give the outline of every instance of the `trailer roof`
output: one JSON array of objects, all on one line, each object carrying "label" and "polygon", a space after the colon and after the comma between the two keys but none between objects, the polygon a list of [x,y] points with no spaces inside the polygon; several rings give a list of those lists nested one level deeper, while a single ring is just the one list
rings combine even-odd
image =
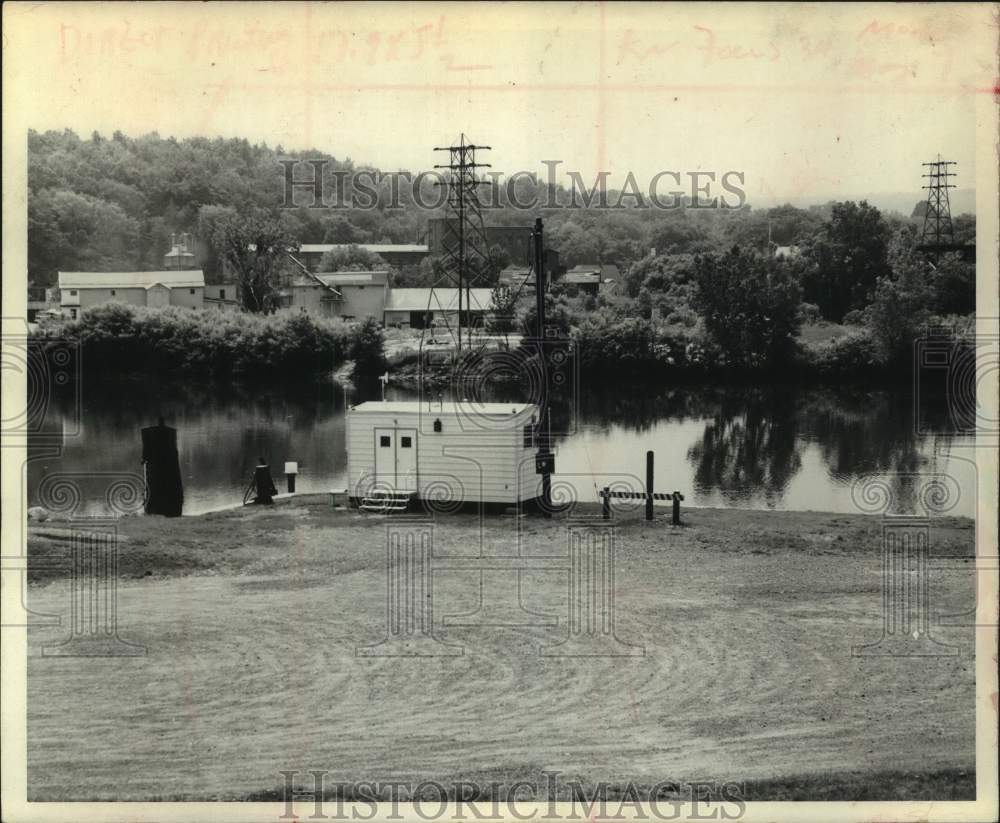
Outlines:
[{"label": "trailer roof", "polygon": [[396,413],[451,414],[473,415],[475,414],[505,416],[516,414],[522,414],[526,411],[537,412],[537,405],[519,402],[503,403],[481,403],[473,401],[444,401],[443,405],[434,399],[427,401],[367,401],[352,407],[352,411]]}]

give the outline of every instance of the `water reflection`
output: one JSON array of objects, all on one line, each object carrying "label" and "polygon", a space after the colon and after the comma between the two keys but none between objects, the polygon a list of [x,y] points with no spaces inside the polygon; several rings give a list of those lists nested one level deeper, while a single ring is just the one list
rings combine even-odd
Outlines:
[{"label": "water reflection", "polygon": [[[564,400],[553,407],[553,429],[574,432],[557,439],[557,474],[573,479],[583,499],[595,499],[603,475],[629,473],[642,476],[645,449],[656,451],[658,491],[683,490],[690,505],[857,511],[850,497],[850,483],[864,475],[884,475],[903,511],[917,505],[917,473],[966,471],[959,479],[965,489],[976,481],[949,452],[959,439],[948,431],[947,410],[940,401],[922,399],[920,428],[930,434],[917,434],[913,396],[904,391],[855,388],[822,389],[679,386],[653,392],[646,386],[589,392],[578,408]],[[172,385],[146,381],[123,387],[84,386],[80,415],[66,400],[52,404],[43,435],[31,443],[28,471],[29,503],[36,504],[38,485],[49,472],[141,472],[139,430],[161,415],[178,430],[186,515],[237,504],[258,455],[266,456],[279,475],[284,460],[298,460],[300,491],[320,491],[346,485],[345,403],[381,397],[378,383],[348,392],[338,384],[324,383],[255,389],[240,386]],[[972,516],[976,500],[971,490],[954,512]],[[416,399],[417,393],[391,387],[389,399]]]},{"label": "water reflection", "polygon": [[696,491],[717,491],[728,501],[744,500],[754,496],[762,497],[771,508],[781,502],[790,479],[801,469],[801,459],[798,446],[800,418],[795,395],[783,390],[743,391],[726,394],[706,404],[705,410],[710,416],[701,438],[688,449],[688,459],[694,467],[694,483]]}]

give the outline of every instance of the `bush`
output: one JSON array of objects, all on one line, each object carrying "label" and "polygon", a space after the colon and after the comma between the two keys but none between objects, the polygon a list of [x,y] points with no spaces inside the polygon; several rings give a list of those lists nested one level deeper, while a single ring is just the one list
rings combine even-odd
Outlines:
[{"label": "bush", "polygon": [[806,367],[819,376],[844,378],[861,377],[880,371],[885,365],[878,345],[871,331],[866,328],[862,328],[835,339],[830,340],[804,353]]},{"label": "bush", "polygon": [[799,312],[800,322],[803,324],[814,324],[820,322],[821,318],[818,305],[812,303],[804,302],[800,304]]},{"label": "bush", "polygon": [[384,351],[384,335],[380,325],[374,318],[369,318],[354,330],[348,350],[348,358],[354,362],[356,374],[370,376],[382,373],[386,367],[386,363]]},{"label": "bush", "polygon": [[655,365],[657,361],[655,331],[650,321],[634,317],[618,321],[612,321],[599,317],[586,320],[574,334],[581,372],[621,373],[626,372],[635,373]]},{"label": "bush", "polygon": [[284,312],[268,316],[231,312],[197,311],[175,307],[151,309],[112,303],[87,310],[80,319],[60,327],[42,328],[34,337],[40,340],[69,338],[79,340],[85,363],[99,364],[102,372],[156,375],[162,373],[196,373],[200,376],[298,377],[333,371],[349,357],[360,359],[359,369],[384,366],[381,330],[374,321],[353,328],[337,319],[317,319],[301,313]]}]

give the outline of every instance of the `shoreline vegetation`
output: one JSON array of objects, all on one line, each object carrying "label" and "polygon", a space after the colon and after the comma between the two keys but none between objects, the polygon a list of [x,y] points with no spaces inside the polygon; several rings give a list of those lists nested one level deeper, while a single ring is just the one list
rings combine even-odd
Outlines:
[{"label": "shoreline vegetation", "polygon": [[[33,331],[29,340],[43,347],[71,341],[79,347],[84,363],[100,363],[100,374],[87,373],[88,379],[117,378],[151,373],[220,380],[295,380],[347,374],[358,380],[370,379],[389,368],[393,382],[415,384],[418,373],[432,384],[447,379],[446,371],[454,368],[483,385],[519,382],[502,350],[497,362],[490,359],[497,346],[432,368],[420,365],[419,335],[383,329],[377,322],[350,323],[289,312],[266,315],[229,312],[207,313],[176,308],[152,309],[112,303],[92,308],[76,321],[47,325]],[[574,328],[566,324],[560,342],[576,356],[578,372],[612,382],[631,379],[692,381],[719,377],[737,383],[749,380],[884,381],[895,383],[912,380],[915,349],[910,345],[907,357],[882,357],[875,339],[867,327],[816,322],[791,342],[781,357],[754,363],[735,363],[698,328],[662,326],[641,318],[588,318]],[[951,317],[921,344],[947,351],[952,360],[974,344],[975,317]],[[530,338],[510,341],[509,349],[526,347],[520,356],[526,372],[530,372]],[[392,351],[387,355],[386,340],[393,335]]]}]

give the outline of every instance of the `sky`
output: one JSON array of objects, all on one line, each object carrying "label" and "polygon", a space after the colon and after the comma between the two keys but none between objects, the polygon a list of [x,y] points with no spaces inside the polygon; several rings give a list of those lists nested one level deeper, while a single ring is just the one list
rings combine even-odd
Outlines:
[{"label": "sky", "polygon": [[464,134],[493,148],[482,156],[501,172],[544,171],[541,161],[561,161],[558,172],[577,171],[588,181],[600,170],[608,171],[613,186],[632,172],[642,188],[660,171],[741,171],[750,201],[816,200],[920,189],[921,164],[940,155],[958,162],[958,186],[974,187],[976,102],[994,87],[996,30],[990,5],[909,5],[551,4],[122,4],[5,5],[5,109],[13,106],[28,128],[131,134],[235,136],[288,149],[314,148],[386,170],[424,170],[442,159],[432,151]]}]

